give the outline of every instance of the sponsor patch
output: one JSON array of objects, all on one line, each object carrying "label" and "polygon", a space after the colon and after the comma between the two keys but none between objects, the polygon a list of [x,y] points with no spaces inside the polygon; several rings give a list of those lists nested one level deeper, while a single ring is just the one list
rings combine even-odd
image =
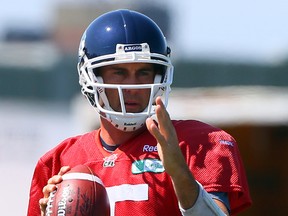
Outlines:
[{"label": "sponsor patch", "polygon": [[133,162],[131,171],[132,171],[133,174],[138,174],[146,172],[161,173],[165,171],[164,167],[161,160],[157,159],[143,159],[145,160],[140,160]]}]

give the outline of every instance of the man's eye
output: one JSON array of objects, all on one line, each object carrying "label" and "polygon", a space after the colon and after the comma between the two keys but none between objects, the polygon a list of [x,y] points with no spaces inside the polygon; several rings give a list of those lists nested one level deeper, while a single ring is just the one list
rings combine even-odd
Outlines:
[{"label": "man's eye", "polygon": [[149,70],[143,70],[142,72],[141,70],[139,74],[143,76],[148,76],[153,75],[153,72]]},{"label": "man's eye", "polygon": [[124,75],[124,71],[118,70],[116,72],[115,70],[113,74],[118,75]]}]

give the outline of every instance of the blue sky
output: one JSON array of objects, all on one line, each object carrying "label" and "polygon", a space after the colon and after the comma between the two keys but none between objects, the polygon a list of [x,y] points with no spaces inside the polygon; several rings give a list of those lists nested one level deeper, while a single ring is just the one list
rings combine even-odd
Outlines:
[{"label": "blue sky", "polygon": [[[276,62],[280,61],[288,56],[288,0],[255,0],[251,1],[247,0],[236,1],[226,0],[217,0],[219,1],[205,0],[198,1],[192,0],[183,0],[179,1],[171,0],[158,0],[157,2],[166,6],[172,12],[172,37],[170,41],[175,55],[181,58],[202,58],[239,59],[243,61],[253,61]],[[9,0],[2,3],[0,14],[0,34],[2,34],[4,27],[10,24],[20,23],[25,26],[41,25],[45,25],[49,26],[53,20],[53,10],[56,4],[57,0],[29,0],[23,1]],[[98,0],[98,2],[118,2],[115,0]],[[78,1],[65,0],[68,5]],[[83,2],[93,2],[91,1],[80,1]]]}]

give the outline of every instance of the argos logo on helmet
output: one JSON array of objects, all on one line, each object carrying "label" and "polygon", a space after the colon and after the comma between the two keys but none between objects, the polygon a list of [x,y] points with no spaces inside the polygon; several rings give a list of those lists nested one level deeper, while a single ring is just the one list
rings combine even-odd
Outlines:
[{"label": "argos logo on helmet", "polygon": [[141,52],[142,50],[142,46],[140,44],[136,44],[134,45],[125,45],[124,47],[124,51],[127,52],[132,52],[137,51]]}]

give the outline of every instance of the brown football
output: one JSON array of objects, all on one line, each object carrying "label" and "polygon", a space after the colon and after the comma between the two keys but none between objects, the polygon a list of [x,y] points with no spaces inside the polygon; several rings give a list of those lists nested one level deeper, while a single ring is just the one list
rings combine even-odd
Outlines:
[{"label": "brown football", "polygon": [[46,212],[46,216],[101,216],[110,216],[110,206],[108,196],[105,188],[100,178],[95,175],[88,166],[82,165],[78,165],[71,169],[70,171],[63,175],[63,181],[57,185],[57,190],[50,193],[49,200],[47,204]]}]

